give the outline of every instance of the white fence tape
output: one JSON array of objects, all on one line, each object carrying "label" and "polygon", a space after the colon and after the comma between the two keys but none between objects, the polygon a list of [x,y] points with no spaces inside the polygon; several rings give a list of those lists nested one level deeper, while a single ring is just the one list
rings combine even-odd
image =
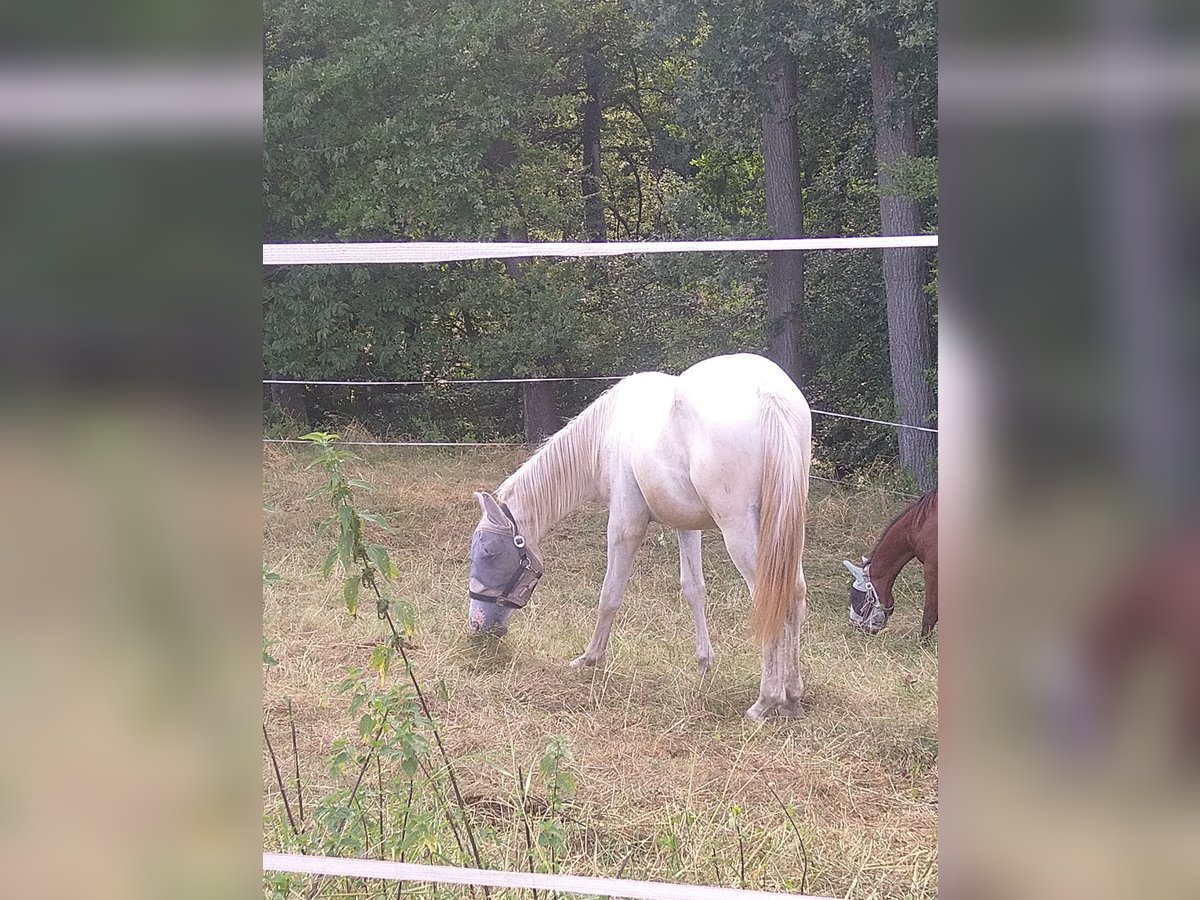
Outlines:
[{"label": "white fence tape", "polygon": [[[348,858],[323,857],[263,852],[263,869],[267,871],[387,880],[529,889],[647,900],[806,900],[804,895],[620,879],[498,871]],[[807,900],[829,900],[829,898],[807,897]]]},{"label": "white fence tape", "polygon": [[907,247],[937,247],[938,235],[912,235],[907,236],[835,237],[782,239],[584,243],[562,242],[518,243],[508,242],[477,242],[293,243],[263,245],[263,265],[365,264],[384,263],[428,263],[484,259],[539,257],[588,257],[648,253],[720,252],[743,251],[757,252],[807,250],[868,249]]}]

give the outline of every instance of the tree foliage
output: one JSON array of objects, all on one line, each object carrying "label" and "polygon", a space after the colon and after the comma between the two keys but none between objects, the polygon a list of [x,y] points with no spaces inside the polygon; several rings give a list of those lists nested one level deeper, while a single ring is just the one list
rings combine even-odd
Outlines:
[{"label": "tree foliage", "polygon": [[[616,0],[580,5],[554,0],[516,0],[502,3],[359,0],[267,0],[264,38],[264,237],[266,241],[586,239],[580,128],[589,85],[601,108],[600,191],[608,240],[765,236],[760,116],[762,66],[783,46],[795,56],[800,87],[799,130],[806,234],[878,234],[879,206],[865,42],[871,28],[892,28],[901,47],[904,100],[917,118],[921,156],[891,174],[896,188],[919,202],[926,227],[936,226],[936,8],[927,0],[839,0],[819,4],[796,0],[686,0],[675,5]],[[500,262],[376,267],[296,267],[266,270],[264,293],[264,368],[269,375],[316,379],[423,379],[539,375],[617,374],[646,369],[677,371],[711,354],[766,347],[765,260],[758,254],[617,257],[598,262],[527,260],[514,280]],[[882,418],[893,417],[880,259],[872,250],[806,254],[803,346],[812,371],[802,388],[814,406]],[[492,438],[520,434],[519,392],[506,387],[386,390],[307,388],[314,422],[353,415],[381,434],[439,439]],[[895,454],[895,433],[873,426],[826,418],[817,422],[820,459],[843,472]],[[572,415],[604,385],[592,381],[563,388],[559,411]]]}]

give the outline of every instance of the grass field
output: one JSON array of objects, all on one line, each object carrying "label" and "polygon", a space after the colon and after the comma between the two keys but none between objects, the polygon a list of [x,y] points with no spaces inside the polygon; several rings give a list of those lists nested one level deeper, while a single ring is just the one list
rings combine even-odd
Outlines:
[{"label": "grass field", "polygon": [[[813,482],[805,560],[810,603],[801,656],[806,685],[804,717],[757,726],[742,717],[757,694],[759,655],[748,634],[749,597],[716,532],[704,536],[709,625],[717,661],[704,685],[695,676],[693,626],[679,590],[674,532],[651,526],[602,667],[586,671],[567,667],[591,635],[604,567],[604,508],[587,506],[568,517],[542,543],[547,575],[503,641],[471,639],[465,632],[468,539],[479,514],[470,492],[494,487],[524,459],[517,449],[440,450],[388,448],[366,452],[353,473],[376,486],[358,504],[387,516],[395,531],[375,534],[400,566],[394,594],[414,605],[418,625],[413,660],[432,704],[480,840],[485,867],[527,869],[522,829],[549,801],[536,777],[526,803],[518,802],[517,772],[535,772],[550,740],[561,735],[569,741],[576,790],[562,814],[563,843],[552,859],[538,847],[535,865],[568,873],[722,885],[857,898],[935,897],[937,890],[937,647],[918,644],[922,591],[919,569],[910,565],[897,588],[897,611],[884,633],[869,638],[846,627],[847,579],[839,561],[868,551],[880,527],[905,502],[878,486],[854,491]],[[301,781],[308,804],[353,780],[354,772],[332,775],[327,761],[338,738],[357,738],[357,726],[336,686],[350,666],[363,667],[386,630],[368,603],[356,621],[347,616],[338,579],[322,579],[319,570],[328,544],[318,545],[313,526],[326,510],[308,497],[319,482],[308,447],[291,452],[268,448],[265,460],[265,562],[282,577],[264,592],[264,633],[277,664],[264,672],[264,716],[286,777],[293,764],[287,702],[294,710]],[[280,794],[264,746],[264,847],[290,849]],[[382,885],[330,880],[321,886],[322,896],[382,896]],[[448,834],[445,844],[415,848],[408,860],[464,864]],[[405,885],[406,896],[465,896],[465,890]],[[394,830],[406,798],[396,793],[378,815]],[[304,897],[312,883],[296,880],[282,889]]]}]

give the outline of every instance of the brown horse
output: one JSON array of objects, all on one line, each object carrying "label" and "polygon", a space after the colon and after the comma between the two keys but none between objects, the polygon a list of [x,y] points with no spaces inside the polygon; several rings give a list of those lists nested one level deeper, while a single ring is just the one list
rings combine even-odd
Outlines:
[{"label": "brown horse", "polygon": [[1065,684],[1054,687],[1070,703],[1056,715],[1056,722],[1067,725],[1068,736],[1097,743],[1114,738],[1124,710],[1122,694],[1137,677],[1137,664],[1158,658],[1169,672],[1170,710],[1170,723],[1177,749],[1191,765],[1200,761],[1200,530],[1194,525],[1174,535],[1160,537],[1155,547],[1115,573],[1096,608],[1083,617],[1071,651],[1066,655],[1072,664]]},{"label": "brown horse", "polygon": [[937,491],[936,487],[912,503],[895,516],[883,530],[870,557],[864,557],[861,569],[848,561],[842,562],[856,580],[850,590],[849,618],[852,625],[874,635],[885,626],[894,609],[893,585],[902,568],[915,557],[924,565],[925,599],[921,636],[925,637],[933,630],[938,618],[938,564]]}]

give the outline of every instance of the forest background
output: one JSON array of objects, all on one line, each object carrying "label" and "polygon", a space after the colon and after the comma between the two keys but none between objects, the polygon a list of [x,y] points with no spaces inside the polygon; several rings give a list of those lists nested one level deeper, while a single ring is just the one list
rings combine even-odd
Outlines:
[{"label": "forest background", "polygon": [[[896,234],[937,231],[937,18],[930,0],[644,3],[637,0],[484,2],[411,0],[267,0],[264,43],[264,242],[442,240],[619,241]],[[789,372],[815,408],[936,428],[936,259],[926,248],[886,250],[622,256],[595,261],[537,259],[401,266],[311,266],[265,269],[263,378],[285,380],[433,380],[611,375],[653,369],[676,372],[713,354],[745,350],[767,353]],[[608,385],[604,381],[380,387],[265,384],[264,424],[276,437],[352,418],[380,437],[444,441],[541,440]],[[890,467],[923,489],[936,484],[936,434],[818,415],[814,423],[818,466],[833,478]]]}]

